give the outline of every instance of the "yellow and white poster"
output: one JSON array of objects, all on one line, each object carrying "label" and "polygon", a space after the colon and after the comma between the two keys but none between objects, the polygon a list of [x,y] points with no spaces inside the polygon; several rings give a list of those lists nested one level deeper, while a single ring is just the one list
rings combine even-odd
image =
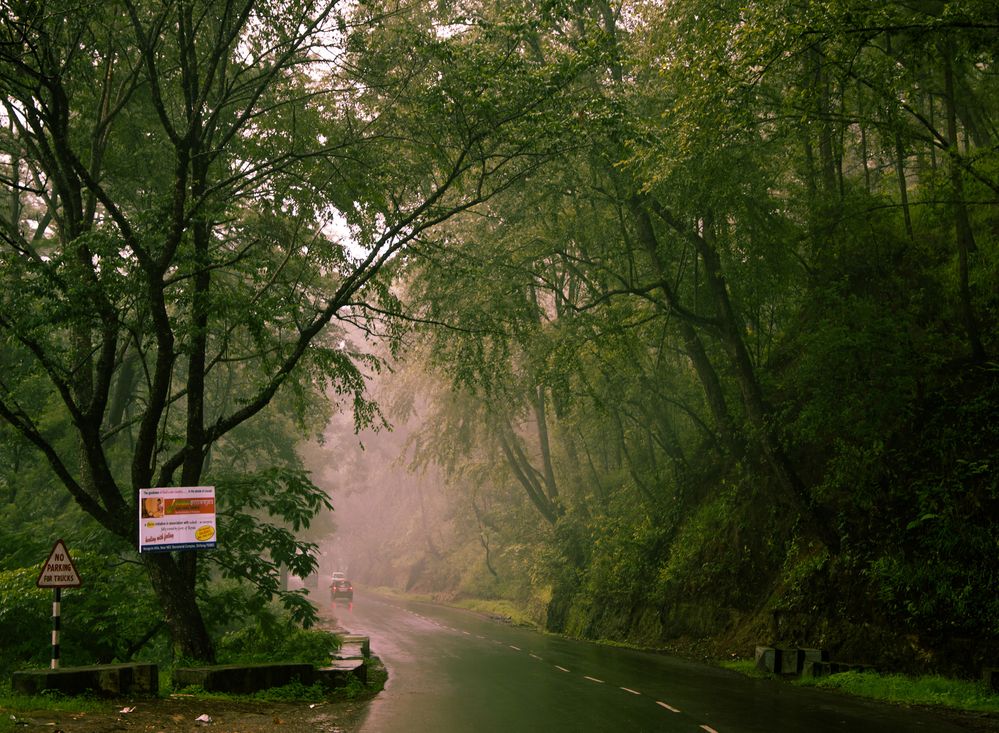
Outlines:
[{"label": "yellow and white poster", "polygon": [[205,487],[178,487],[141,489],[139,493],[139,552],[215,548],[216,541],[215,486]]}]

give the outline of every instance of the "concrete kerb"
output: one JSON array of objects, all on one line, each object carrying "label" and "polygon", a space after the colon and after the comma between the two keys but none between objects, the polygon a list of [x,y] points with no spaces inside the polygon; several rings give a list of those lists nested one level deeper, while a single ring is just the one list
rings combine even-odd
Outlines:
[{"label": "concrete kerb", "polygon": [[367,661],[370,654],[370,642],[367,636],[347,635],[342,637],[340,649],[334,654],[329,665],[318,668],[305,664],[216,665],[203,667],[174,669],[173,684],[175,689],[190,686],[199,686],[208,691],[244,694],[284,685],[296,680],[308,686],[317,682],[331,688],[346,686],[353,677],[365,684],[367,680]]},{"label": "concrete kerb", "polygon": [[78,695],[90,692],[101,696],[110,697],[130,695],[157,696],[159,691],[158,666],[154,664],[134,663],[85,666],[38,670],[25,670],[14,672],[12,678],[12,688],[15,693],[29,695],[39,694],[46,690],[55,690],[67,695]]},{"label": "concrete kerb", "polygon": [[822,649],[802,648],[791,646],[757,646],[755,652],[755,662],[758,669],[773,674],[781,676],[821,676],[830,666],[828,652]]},{"label": "concrete kerb", "polygon": [[[175,689],[198,685],[207,691],[246,694],[291,683],[297,679],[307,686],[319,682],[331,688],[346,686],[353,677],[366,684],[370,644],[368,636],[344,635],[340,648],[333,656],[329,665],[317,668],[310,664],[282,664],[218,665],[178,668],[173,671],[172,684]],[[15,693],[29,695],[39,694],[46,690],[56,690],[67,695],[91,693],[108,697],[135,695],[156,697],[159,691],[158,665],[142,663],[124,663],[13,672],[12,688]]]}]

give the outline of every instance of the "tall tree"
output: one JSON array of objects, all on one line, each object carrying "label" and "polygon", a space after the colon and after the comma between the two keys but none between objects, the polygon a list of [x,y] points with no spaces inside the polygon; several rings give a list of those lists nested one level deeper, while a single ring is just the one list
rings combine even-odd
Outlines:
[{"label": "tall tree", "polygon": [[[338,324],[363,322],[370,313],[387,311],[393,300],[379,278],[397,255],[429,230],[509,184],[530,164],[524,145],[504,130],[524,123],[551,89],[530,79],[512,84],[516,68],[494,52],[505,40],[481,37],[456,54],[417,5],[388,13],[371,3],[340,14],[336,5],[264,0],[178,0],[81,3],[48,0],[5,4],[0,12],[0,83],[3,93],[5,207],[2,216],[0,327],[4,341],[0,415],[38,449],[74,500],[109,532],[136,547],[137,492],[144,487],[200,484],[213,446],[268,407],[280,390],[305,395],[310,387],[348,396],[360,425],[374,417],[358,362],[366,357],[349,346]],[[180,653],[198,659],[213,659],[212,645],[196,601],[197,553],[144,553],[142,557]],[[48,385],[48,402],[32,398],[40,382]],[[270,482],[267,490],[293,490],[297,483]],[[59,439],[68,429],[76,446]]]}]

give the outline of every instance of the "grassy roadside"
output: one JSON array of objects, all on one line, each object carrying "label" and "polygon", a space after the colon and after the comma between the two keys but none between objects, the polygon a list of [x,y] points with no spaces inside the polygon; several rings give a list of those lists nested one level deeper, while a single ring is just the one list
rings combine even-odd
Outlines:
[{"label": "grassy roadside", "polygon": [[[183,698],[193,703],[206,702],[304,703],[313,707],[320,704],[360,702],[372,698],[383,689],[387,678],[385,667],[378,658],[373,656],[369,660],[367,684],[354,679],[346,686],[331,690],[320,684],[308,686],[297,682],[244,695],[208,692],[200,688],[187,688],[177,691],[172,690],[169,683],[169,671],[162,675],[158,700],[169,698]],[[60,693],[36,695],[18,695],[6,691],[0,695],[0,733],[11,733],[20,729],[26,718],[42,717],[47,713],[83,713],[94,717],[112,715],[123,708],[137,704],[131,698],[111,699],[88,696],[66,696]],[[148,707],[150,702],[141,700],[138,704]]]},{"label": "grassy roadside", "polygon": [[[971,681],[946,678],[937,675],[911,676],[896,674],[881,674],[873,672],[844,672],[821,678],[799,679],[791,681],[794,685],[836,690],[850,695],[893,704],[939,707],[961,712],[981,713],[999,716],[999,693],[990,692],[982,681]],[[530,619],[509,603],[501,601],[464,600],[453,605],[489,615],[499,615],[509,618],[512,622],[530,626],[534,625]],[[726,661],[715,661],[720,666],[751,676],[771,677],[770,673],[760,672],[752,660]],[[624,643],[609,641],[598,641],[607,644],[632,648],[640,648]]]},{"label": "grassy roadside", "polygon": [[83,696],[68,697],[60,694],[30,696],[18,695],[5,691],[0,697],[0,733],[6,733],[18,729],[18,716],[26,711],[40,711],[101,714],[114,709],[115,703],[105,700]]},{"label": "grassy roadside", "polygon": [[[999,715],[999,694],[988,691],[983,682],[952,679],[931,675],[917,677],[898,674],[881,674],[873,672],[843,672],[819,678],[795,679],[791,683],[800,686],[835,690],[854,696],[895,704],[940,707],[958,711]],[[719,666],[753,677],[773,677],[773,675],[759,670],[752,660],[722,661]]]},{"label": "grassy roadside", "polygon": [[412,601],[429,603],[463,609],[499,620],[503,620],[515,625],[533,628],[540,632],[545,633],[533,618],[521,608],[512,602],[500,599],[463,598],[452,600],[443,600],[430,594],[421,594],[405,592],[385,587],[374,587],[369,590],[375,594],[401,601]]},{"label": "grassy roadside", "polygon": [[927,676],[913,677],[897,674],[884,675],[871,672],[844,672],[824,678],[795,681],[798,685],[840,690],[856,696],[901,704],[938,706],[967,711],[999,714],[999,694],[989,692],[983,683],[943,678],[939,676]]}]

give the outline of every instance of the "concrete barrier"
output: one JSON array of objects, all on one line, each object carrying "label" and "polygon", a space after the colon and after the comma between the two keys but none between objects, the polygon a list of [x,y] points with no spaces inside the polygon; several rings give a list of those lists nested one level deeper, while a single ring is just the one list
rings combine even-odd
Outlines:
[{"label": "concrete barrier", "polygon": [[370,642],[369,637],[358,635],[344,635],[341,640],[341,648],[333,657],[339,659],[344,659],[360,657],[366,658],[370,656]]},{"label": "concrete barrier", "polygon": [[121,664],[99,665],[39,670],[27,670],[14,672],[12,678],[12,688],[15,693],[30,695],[40,694],[43,690],[56,690],[67,695],[78,695],[89,691],[98,695],[110,697],[133,695],[156,696],[159,690],[158,666],[154,664],[125,663]]},{"label": "concrete barrier", "polygon": [[794,676],[798,674],[800,670],[799,661],[799,649],[792,647],[781,647],[776,649],[777,653],[775,668],[775,673],[785,676]]},{"label": "concrete barrier", "polygon": [[[310,664],[284,663],[240,664],[177,668],[173,671],[172,684],[175,689],[197,685],[207,691],[246,694],[273,687],[279,687],[297,680],[306,686],[319,682],[331,688],[346,686],[353,678],[367,683],[367,661],[370,656],[370,642],[367,636],[349,635],[342,638],[341,646],[328,666],[317,668]],[[159,687],[158,667],[153,664],[123,664],[20,671],[13,674],[12,687],[14,692],[29,695],[38,694],[45,690],[57,690],[69,696],[89,692],[105,696],[144,695],[157,696]]]},{"label": "concrete barrier", "polygon": [[774,646],[756,646],[755,659],[757,668],[768,673],[784,676],[793,676],[800,675],[813,676],[813,664],[828,661],[828,651],[820,649]]},{"label": "concrete barrier", "polygon": [[829,676],[829,675],[852,671],[859,672],[877,672],[877,669],[871,665],[856,663],[836,662],[813,660],[806,662],[803,669],[802,676],[813,678]]},{"label": "concrete barrier", "polygon": [[346,686],[353,677],[363,683],[367,683],[367,662],[363,659],[345,659],[343,660],[334,660],[330,666],[315,669],[314,679],[331,688]]},{"label": "concrete barrier", "polygon": [[297,680],[308,686],[314,681],[314,668],[312,664],[296,663],[263,663],[255,664],[214,665],[199,667],[178,668],[173,671],[172,685],[176,689],[197,685],[207,691],[240,694],[245,694],[268,688],[286,685]]},{"label": "concrete barrier", "polygon": [[775,647],[763,646],[755,646],[755,666],[761,671],[773,673],[777,665],[776,657],[777,653]]},{"label": "concrete barrier", "polygon": [[798,670],[797,674],[807,677],[815,677],[814,670],[816,664],[820,664],[829,661],[829,656],[827,651],[822,649],[798,649]]},{"label": "concrete barrier", "polygon": [[342,687],[348,684],[353,677],[365,684],[367,680],[367,662],[362,656],[357,658],[333,659],[330,665],[318,668],[310,664],[286,663],[266,663],[247,665],[217,665],[174,669],[172,686],[176,689],[197,685],[207,691],[237,694],[247,694],[274,687],[279,687],[297,681],[307,686],[318,682],[330,688]]},{"label": "concrete barrier", "polygon": [[793,676],[800,673],[803,656],[800,650],[794,647],[771,646],[757,646],[755,656],[756,666],[762,671],[781,676]]}]

